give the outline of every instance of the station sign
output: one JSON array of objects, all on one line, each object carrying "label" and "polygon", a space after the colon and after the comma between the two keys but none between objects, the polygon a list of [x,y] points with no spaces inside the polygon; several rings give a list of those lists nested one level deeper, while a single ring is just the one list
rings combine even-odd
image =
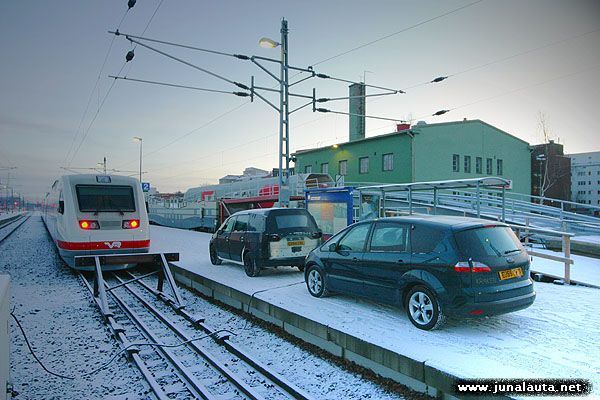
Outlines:
[{"label": "station sign", "polygon": [[143,182],[141,183],[143,192],[149,192],[150,190],[150,183],[148,182]]}]

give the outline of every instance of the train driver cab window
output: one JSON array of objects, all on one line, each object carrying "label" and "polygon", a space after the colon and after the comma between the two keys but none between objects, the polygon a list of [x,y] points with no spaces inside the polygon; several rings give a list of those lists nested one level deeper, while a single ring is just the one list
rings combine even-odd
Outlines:
[{"label": "train driver cab window", "polygon": [[136,212],[133,190],[132,186],[86,185],[76,185],[77,198],[80,211],[85,212]]}]

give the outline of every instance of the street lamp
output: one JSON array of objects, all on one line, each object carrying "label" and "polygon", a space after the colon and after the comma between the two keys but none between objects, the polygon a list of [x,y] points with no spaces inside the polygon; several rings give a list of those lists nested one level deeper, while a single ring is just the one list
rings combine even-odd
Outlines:
[{"label": "street lamp", "polygon": [[135,140],[133,141],[139,141],[140,147],[140,157],[139,174],[139,178],[140,184],[141,186],[142,178],[142,141],[143,141],[142,137],[138,137],[136,136],[132,138]]},{"label": "street lamp", "polygon": [[[289,172],[289,113],[289,78],[288,73],[289,69],[288,54],[288,27],[287,20],[282,19],[281,28],[281,41],[277,42],[272,39],[264,37],[259,40],[259,45],[264,48],[272,48],[281,47],[281,56],[280,65],[281,65],[279,82],[280,86],[280,104],[279,111],[280,117],[279,148],[278,183],[278,200],[279,206],[287,206],[288,202],[287,195],[283,193],[283,186],[285,181],[286,185]],[[285,159],[285,171],[283,163]],[[284,148],[284,141],[285,143],[285,151]]]}]

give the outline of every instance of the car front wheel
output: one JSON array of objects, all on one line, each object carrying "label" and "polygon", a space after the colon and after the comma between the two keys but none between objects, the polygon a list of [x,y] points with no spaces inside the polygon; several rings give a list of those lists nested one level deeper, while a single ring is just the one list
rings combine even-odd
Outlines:
[{"label": "car front wheel", "polygon": [[209,248],[209,252],[210,260],[213,265],[220,265],[222,261],[218,256],[217,254],[216,247],[215,249],[214,245],[210,245]]},{"label": "car front wheel", "polygon": [[249,254],[251,253],[246,253],[244,256],[244,269],[247,276],[251,277],[255,277],[259,275],[260,273],[260,266],[257,265],[256,260]]},{"label": "car front wheel", "polygon": [[424,286],[416,286],[411,289],[407,297],[407,302],[406,307],[408,317],[413,325],[420,329],[427,330],[439,329],[445,322],[446,318],[443,313],[442,308],[434,292]]},{"label": "car front wheel", "polygon": [[324,273],[323,273],[322,269],[315,265],[309,267],[306,276],[306,282],[308,290],[311,295],[315,297],[324,297],[330,294],[326,285]]}]

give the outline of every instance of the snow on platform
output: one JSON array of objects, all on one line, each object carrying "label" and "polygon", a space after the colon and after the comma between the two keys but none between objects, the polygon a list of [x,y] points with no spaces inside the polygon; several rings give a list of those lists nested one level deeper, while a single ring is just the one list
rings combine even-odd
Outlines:
[{"label": "snow on platform", "polygon": [[[574,281],[595,286],[600,287],[600,259],[572,254],[571,258],[575,263],[571,265],[570,272],[570,279]],[[531,272],[537,272],[556,277],[564,278],[564,263],[559,262],[546,259],[540,257],[532,256]],[[543,253],[556,256],[563,257],[563,253],[545,249],[536,248],[535,252]]]},{"label": "snow on platform", "polygon": [[[180,262],[175,263],[180,267],[248,294],[258,292],[255,297],[336,329],[456,376],[467,378],[583,378],[592,381],[595,395],[600,395],[600,348],[597,341],[600,336],[600,290],[575,286],[562,286],[545,283],[536,283],[537,300],[530,308],[513,313],[490,318],[449,321],[443,329],[430,332],[418,330],[412,325],[402,310],[368,301],[341,295],[320,299],[311,297],[303,283],[303,274],[293,268],[266,269],[256,278],[247,278],[241,266],[225,263],[213,267],[208,258],[208,244],[211,234],[151,226],[152,251],[180,251]],[[552,262],[539,259],[535,267]]]}]

